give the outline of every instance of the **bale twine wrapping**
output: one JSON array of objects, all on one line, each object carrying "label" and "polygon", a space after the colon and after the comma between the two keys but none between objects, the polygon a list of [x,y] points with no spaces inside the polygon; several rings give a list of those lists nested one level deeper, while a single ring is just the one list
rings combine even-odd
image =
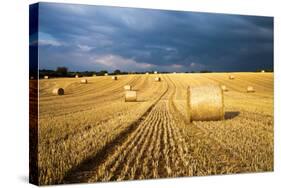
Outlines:
[{"label": "bale twine wrapping", "polygon": [[251,93],[255,92],[254,88],[252,86],[248,86],[247,89],[247,93]]},{"label": "bale twine wrapping", "polygon": [[112,76],[112,80],[117,80],[117,76]]},{"label": "bale twine wrapping", "polygon": [[48,76],[44,76],[44,79],[49,79],[49,77]]},{"label": "bale twine wrapping", "polygon": [[229,78],[230,79],[232,80],[235,79],[234,75],[230,75]]},{"label": "bale twine wrapping", "polygon": [[88,80],[87,79],[84,79],[80,80],[80,83],[83,84],[87,84],[88,82]]},{"label": "bale twine wrapping", "polygon": [[224,118],[224,101],[223,92],[220,86],[216,85],[205,85],[203,86],[192,86],[188,87],[187,92],[187,98],[188,112],[189,120],[192,121],[208,121],[223,120]]},{"label": "bale twine wrapping", "polygon": [[124,88],[124,90],[132,90],[132,86],[128,85],[125,85]]},{"label": "bale twine wrapping", "polygon": [[56,88],[54,89],[53,89],[52,93],[56,95],[64,95],[64,89],[62,88]]},{"label": "bale twine wrapping", "polygon": [[155,80],[156,82],[160,82],[161,80],[161,78],[160,77],[156,77]]},{"label": "bale twine wrapping", "polygon": [[224,85],[221,86],[222,91],[226,92],[227,91],[228,91],[227,87]]},{"label": "bale twine wrapping", "polygon": [[126,91],[125,94],[125,102],[133,102],[137,101],[137,95],[136,91],[129,90],[131,91]]}]

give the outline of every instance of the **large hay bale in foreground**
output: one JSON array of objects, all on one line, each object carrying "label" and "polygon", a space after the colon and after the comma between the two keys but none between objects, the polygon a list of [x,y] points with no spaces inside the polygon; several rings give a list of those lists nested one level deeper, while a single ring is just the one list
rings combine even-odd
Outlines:
[{"label": "large hay bale in foreground", "polygon": [[131,91],[126,91],[125,94],[125,102],[133,102],[137,101],[137,95],[136,91],[129,90]]},{"label": "large hay bale in foreground", "polygon": [[248,86],[247,89],[247,93],[252,93],[256,91],[254,89],[253,86]]},{"label": "large hay bale in foreground", "polygon": [[87,79],[84,79],[80,80],[80,83],[83,84],[87,84],[88,82],[88,80]]},{"label": "large hay bale in foreground", "polygon": [[232,80],[236,78],[235,77],[234,75],[230,75],[229,78],[230,79]]},{"label": "large hay bale in foreground", "polygon": [[64,89],[62,88],[56,88],[54,89],[53,89],[52,93],[55,95],[64,95]]},{"label": "large hay bale in foreground", "polygon": [[221,86],[222,91],[226,92],[227,91],[228,91],[227,87],[224,85]]},{"label": "large hay bale in foreground", "polygon": [[117,76],[112,76],[112,80],[117,80]]},{"label": "large hay bale in foreground", "polygon": [[160,82],[161,80],[161,78],[160,77],[156,77],[155,80],[156,82]]},{"label": "large hay bale in foreground", "polygon": [[132,86],[130,85],[125,85],[124,88],[124,90],[132,90]]},{"label": "large hay bale in foreground", "polygon": [[224,103],[223,92],[220,86],[216,85],[205,85],[203,86],[192,86],[188,87],[187,96],[188,110],[188,114],[190,121],[206,121],[219,120],[223,120],[224,118]]},{"label": "large hay bale in foreground", "polygon": [[49,79],[49,77],[48,76],[44,76],[44,79]]}]

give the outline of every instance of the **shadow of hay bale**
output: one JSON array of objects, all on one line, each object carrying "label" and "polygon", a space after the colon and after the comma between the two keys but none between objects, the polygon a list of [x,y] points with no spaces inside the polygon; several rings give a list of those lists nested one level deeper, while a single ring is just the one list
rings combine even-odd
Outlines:
[{"label": "shadow of hay bale", "polygon": [[229,112],[225,112],[225,114],[224,119],[227,120],[232,119],[236,117],[241,113],[237,111],[231,111]]}]

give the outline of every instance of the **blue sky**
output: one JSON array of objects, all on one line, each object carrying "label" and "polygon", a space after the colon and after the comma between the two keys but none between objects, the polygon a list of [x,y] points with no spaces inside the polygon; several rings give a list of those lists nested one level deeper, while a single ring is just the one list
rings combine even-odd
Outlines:
[{"label": "blue sky", "polygon": [[66,66],[72,71],[93,71],[106,70],[111,71],[118,69],[125,71],[175,71],[179,72],[207,70],[216,71],[254,71],[258,69],[273,68],[273,17],[267,17],[232,15],[159,10],[84,5],[48,3],[39,3],[39,42],[39,69],[55,69],[59,66]]}]

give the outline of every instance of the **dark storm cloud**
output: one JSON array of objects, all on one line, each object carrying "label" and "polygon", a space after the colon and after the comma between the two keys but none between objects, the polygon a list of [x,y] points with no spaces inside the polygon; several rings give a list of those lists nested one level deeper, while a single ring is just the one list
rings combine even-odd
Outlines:
[{"label": "dark storm cloud", "polygon": [[273,68],[273,19],[269,17],[246,16],[187,12],[140,9],[96,6],[40,3],[39,8],[40,21],[39,30],[39,42],[40,68],[54,69],[58,66],[66,66],[73,70],[98,70],[102,69],[113,70],[118,68],[122,70],[133,71],[157,70],[164,71],[186,71],[206,69],[216,71],[253,71],[257,69]]}]

